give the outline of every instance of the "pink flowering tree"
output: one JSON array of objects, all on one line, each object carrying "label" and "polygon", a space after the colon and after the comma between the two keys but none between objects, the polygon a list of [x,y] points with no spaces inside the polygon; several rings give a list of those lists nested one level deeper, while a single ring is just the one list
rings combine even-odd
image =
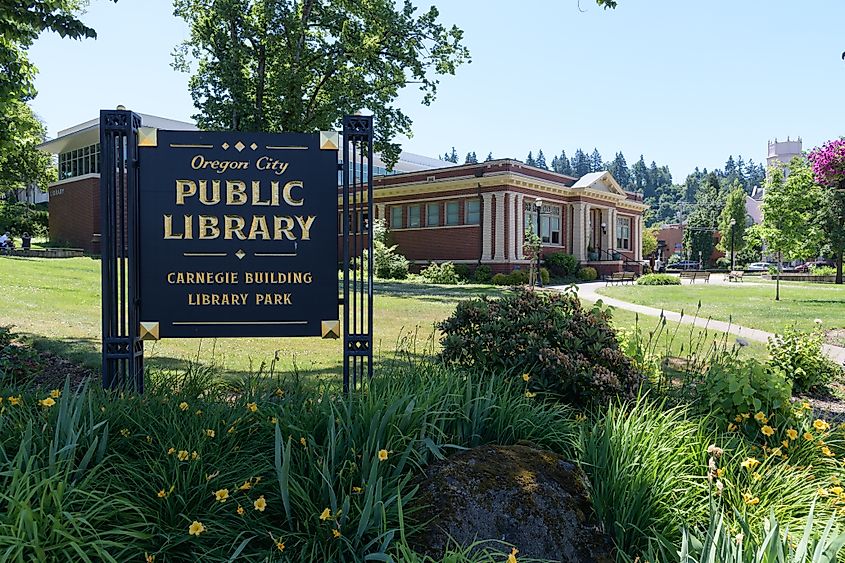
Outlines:
[{"label": "pink flowering tree", "polygon": [[845,251],[845,139],[830,140],[823,145],[810,151],[807,156],[812,166],[814,177],[817,183],[825,188],[824,193],[823,203],[820,207],[818,220],[827,236],[827,241],[836,258],[837,269],[836,283],[843,284],[843,251]]}]

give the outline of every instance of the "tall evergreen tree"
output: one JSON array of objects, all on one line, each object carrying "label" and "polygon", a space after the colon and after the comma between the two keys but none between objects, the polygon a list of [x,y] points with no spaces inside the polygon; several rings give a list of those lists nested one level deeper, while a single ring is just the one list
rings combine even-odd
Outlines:
[{"label": "tall evergreen tree", "polygon": [[485,162],[488,162],[493,160],[493,157],[492,152],[488,152],[488,154],[486,158],[485,157]]},{"label": "tall evergreen tree", "polygon": [[558,173],[570,176],[573,176],[574,174],[570,161],[565,152],[565,150],[562,150],[560,155],[557,159],[557,167],[554,167],[553,170]]},{"label": "tall evergreen tree", "polygon": [[458,163],[458,155],[454,146],[453,146],[451,150],[451,154],[450,152],[445,159],[449,162],[456,163]]},{"label": "tall evergreen tree", "polygon": [[476,158],[476,154],[474,151],[467,153],[464,164],[474,164],[478,163],[477,156]]},{"label": "tall evergreen tree", "polygon": [[579,178],[591,172],[590,160],[584,152],[580,148],[576,150],[571,162],[573,176]]},{"label": "tall evergreen tree", "polygon": [[632,177],[634,190],[642,193],[645,189],[646,184],[648,180],[648,169],[645,163],[643,154],[641,155],[639,160],[632,166]]},{"label": "tall evergreen tree", "polygon": [[536,161],[536,166],[540,168],[547,169],[548,171],[548,168],[544,154],[542,150],[543,149],[540,149],[537,156]]},{"label": "tall evergreen tree", "polygon": [[591,172],[603,171],[604,169],[602,158],[597,148],[595,148],[590,157],[590,166]]},{"label": "tall evergreen tree", "polygon": [[631,189],[631,174],[622,151],[616,153],[614,160],[608,165],[608,170],[624,190]]},{"label": "tall evergreen tree", "polygon": [[536,161],[533,156],[532,151],[529,151],[525,161],[525,164],[531,166],[536,166]]}]

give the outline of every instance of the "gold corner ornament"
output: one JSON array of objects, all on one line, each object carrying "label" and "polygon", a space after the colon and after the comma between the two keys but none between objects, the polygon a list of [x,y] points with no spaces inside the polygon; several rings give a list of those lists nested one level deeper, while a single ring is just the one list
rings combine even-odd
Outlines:
[{"label": "gold corner ornament", "polygon": [[321,328],[322,338],[327,339],[336,339],[340,338],[340,325],[339,320],[331,320],[327,321],[325,319],[321,324]]},{"label": "gold corner ornament", "polygon": [[156,341],[160,339],[159,332],[159,322],[139,322],[139,336],[142,341]]},{"label": "gold corner ornament", "polygon": [[320,150],[338,150],[339,146],[339,135],[337,131],[320,131]]},{"label": "gold corner ornament", "polygon": [[157,138],[157,128],[151,127],[143,127],[143,126],[138,129],[138,146],[143,147],[155,147],[158,145]]}]

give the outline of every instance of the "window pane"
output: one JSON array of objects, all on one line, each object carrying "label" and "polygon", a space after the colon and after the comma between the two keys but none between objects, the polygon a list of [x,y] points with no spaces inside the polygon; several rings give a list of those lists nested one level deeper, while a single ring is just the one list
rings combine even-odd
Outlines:
[{"label": "window pane", "polygon": [[428,203],[426,209],[426,222],[427,226],[439,226],[439,211],[440,207],[438,203]]},{"label": "window pane", "polygon": [[459,211],[460,207],[458,202],[448,202],[446,205],[446,225],[455,225],[459,224]]},{"label": "window pane", "polygon": [[421,205],[413,205],[408,207],[408,226],[412,228],[420,227],[420,217]]},{"label": "window pane", "polygon": [[403,227],[403,218],[402,214],[403,210],[402,206],[391,206],[391,220],[390,224],[391,228],[398,229]]},{"label": "window pane", "polygon": [[480,224],[480,216],[481,202],[477,199],[473,200],[468,200],[466,203],[466,213],[465,224]]}]

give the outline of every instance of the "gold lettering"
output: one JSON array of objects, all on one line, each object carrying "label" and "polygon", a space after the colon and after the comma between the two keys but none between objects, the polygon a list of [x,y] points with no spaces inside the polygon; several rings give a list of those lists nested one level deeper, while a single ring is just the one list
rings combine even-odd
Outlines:
[{"label": "gold lettering", "polygon": [[[252,206],[270,206],[270,200],[261,201],[260,188],[260,181],[251,181],[252,193]],[[271,187],[272,190],[272,184]]]},{"label": "gold lettering", "polygon": [[[294,222],[292,218],[288,216],[274,216],[274,240],[282,240],[282,233],[289,240],[296,240],[296,236],[292,232],[294,226]],[[285,226],[281,227],[284,221]]]},{"label": "gold lettering", "polygon": [[172,228],[172,215],[164,215],[164,239],[174,239],[178,240],[183,238],[183,235],[181,234],[174,235]]},{"label": "gold lettering", "polygon": [[286,204],[292,206],[299,206],[303,205],[303,199],[294,199],[292,195],[292,189],[295,187],[303,188],[303,184],[302,181],[292,181],[286,183],[283,189],[283,198]]},{"label": "gold lettering", "polygon": [[197,186],[195,182],[190,180],[176,180],[176,205],[184,205],[186,197],[190,197],[196,195],[197,190]]},{"label": "gold lettering", "polygon": [[217,217],[213,216],[199,215],[199,228],[200,230],[199,239],[213,239],[218,238],[220,234],[220,230],[218,226],[219,222]]},{"label": "gold lettering", "polygon": [[212,187],[211,196],[209,196],[207,186],[208,182],[204,180],[199,180],[199,201],[205,205],[214,205],[220,203],[221,199],[220,190],[220,180],[215,180],[211,181]]},{"label": "gold lettering", "polygon": [[310,230],[316,218],[315,216],[309,216],[305,219],[301,216],[294,216],[301,229],[302,233],[301,240],[310,240]]},{"label": "gold lettering", "polygon": [[247,188],[245,182],[237,180],[233,181],[227,179],[226,183],[227,199],[226,205],[243,205],[247,203],[248,197],[246,194]]},{"label": "gold lettering", "polygon": [[249,234],[249,240],[256,240],[260,234],[260,239],[267,240],[271,239],[266,219],[266,217],[262,215],[253,216]]},{"label": "gold lettering", "polygon": [[244,235],[243,230],[245,226],[245,220],[243,217],[235,215],[224,215],[224,240],[233,240],[233,235],[242,240],[246,240],[247,237]]}]

